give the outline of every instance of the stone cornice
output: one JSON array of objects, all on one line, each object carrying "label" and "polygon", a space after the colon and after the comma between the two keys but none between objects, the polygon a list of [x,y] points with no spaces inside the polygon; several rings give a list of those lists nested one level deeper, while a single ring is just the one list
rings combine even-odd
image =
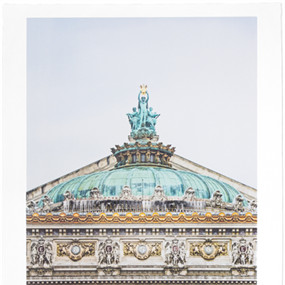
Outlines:
[{"label": "stone cornice", "polygon": [[196,212],[191,215],[187,215],[183,213],[177,215],[173,215],[167,212],[164,216],[154,212],[151,216],[147,216],[144,212],[138,215],[134,215],[128,212],[125,216],[115,212],[112,216],[102,213],[98,215],[94,215],[90,212],[85,215],[81,215],[75,212],[73,215],[67,215],[63,213],[56,215],[49,213],[45,215],[40,215],[36,213],[26,217],[27,224],[99,224],[157,224],[155,223],[164,224],[176,223],[205,224],[246,224],[250,223],[257,224],[257,216],[250,213],[248,213],[241,215],[235,212],[231,215],[227,215],[223,213],[215,214],[207,213],[204,215],[200,215]]},{"label": "stone cornice", "polygon": [[71,280],[51,281],[27,281],[27,285],[42,284],[128,284],[132,285],[137,284],[257,284],[257,280],[227,280],[223,279],[219,280],[218,279],[212,280],[208,280],[194,279],[192,280],[85,280],[75,281]]}]

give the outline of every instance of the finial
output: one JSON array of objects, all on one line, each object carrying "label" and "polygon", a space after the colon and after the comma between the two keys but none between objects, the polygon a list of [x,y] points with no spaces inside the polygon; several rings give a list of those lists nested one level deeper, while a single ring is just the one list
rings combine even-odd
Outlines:
[{"label": "finial", "polygon": [[145,84],[141,85],[140,86],[142,95],[146,95],[146,93],[147,85],[143,85]]}]

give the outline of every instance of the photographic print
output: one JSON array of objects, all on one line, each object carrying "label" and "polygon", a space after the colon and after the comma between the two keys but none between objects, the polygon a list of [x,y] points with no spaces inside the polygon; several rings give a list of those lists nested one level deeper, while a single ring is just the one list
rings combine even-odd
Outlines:
[{"label": "photographic print", "polygon": [[116,17],[95,18],[27,18],[27,127],[26,264],[28,284],[83,283],[127,283],[134,284],[165,283],[169,284],[190,283],[212,284],[217,283],[256,284],[257,278],[257,17]]}]

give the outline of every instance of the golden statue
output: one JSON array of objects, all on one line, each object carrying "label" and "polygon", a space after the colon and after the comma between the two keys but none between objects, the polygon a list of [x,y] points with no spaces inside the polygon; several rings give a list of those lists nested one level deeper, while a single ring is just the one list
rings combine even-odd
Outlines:
[{"label": "golden statue", "polygon": [[146,94],[147,85],[143,85],[145,84],[141,85],[140,86],[141,90],[141,94],[145,96]]}]

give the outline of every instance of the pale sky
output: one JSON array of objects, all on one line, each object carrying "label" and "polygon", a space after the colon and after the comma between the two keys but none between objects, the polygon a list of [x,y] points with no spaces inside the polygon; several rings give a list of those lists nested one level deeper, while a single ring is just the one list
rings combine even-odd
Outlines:
[{"label": "pale sky", "polygon": [[111,154],[110,148],[128,141],[130,127],[126,114],[132,111],[132,107],[137,107],[137,98],[140,84],[148,84],[149,106],[161,115],[157,121],[156,129],[162,143],[176,146],[176,154],[181,156],[245,184],[256,188],[257,180],[257,65],[256,18],[228,18],[141,18],[27,19],[27,156],[28,190],[41,185]]}]

